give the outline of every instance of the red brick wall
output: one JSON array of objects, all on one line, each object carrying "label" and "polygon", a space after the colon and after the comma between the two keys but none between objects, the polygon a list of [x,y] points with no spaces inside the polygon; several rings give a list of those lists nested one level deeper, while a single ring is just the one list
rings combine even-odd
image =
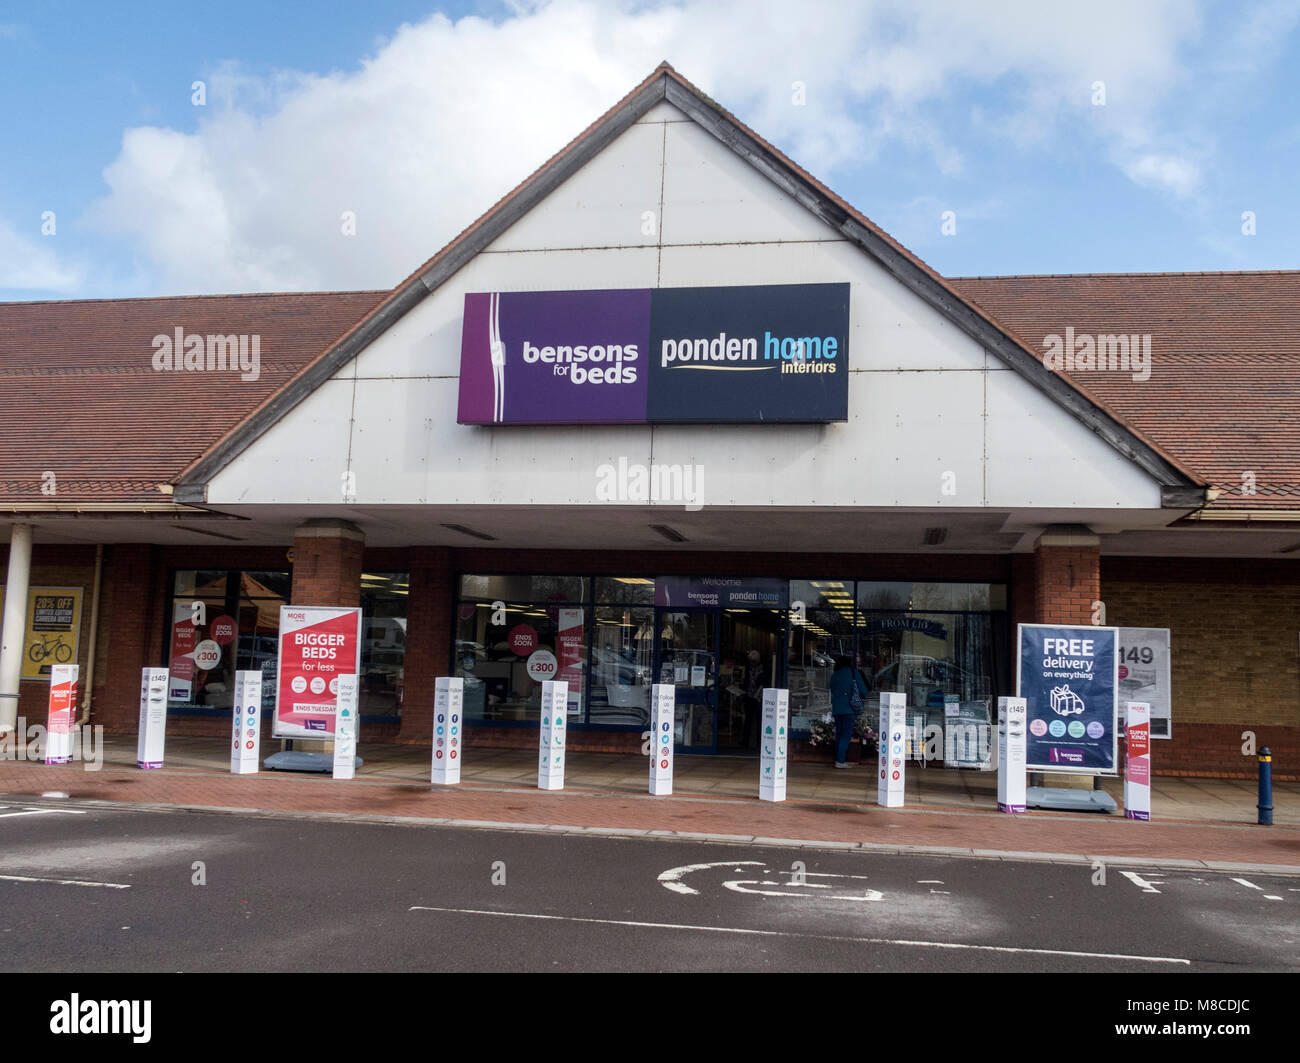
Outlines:
[{"label": "red brick wall", "polygon": [[442,547],[413,547],[410,552],[410,569],[404,666],[404,685],[400,742],[427,744],[431,741],[436,678],[450,674],[451,664],[453,589],[454,578],[451,569],[451,551]]},{"label": "red brick wall", "polygon": [[1093,603],[1100,600],[1100,555],[1098,546],[1062,546],[1040,545],[1034,553],[1034,586],[1036,623],[1093,624]]},{"label": "red brick wall", "polygon": [[360,579],[363,569],[364,543],[352,538],[311,536],[294,538],[292,605],[324,605],[355,607],[360,604]]},{"label": "red brick wall", "polygon": [[1153,770],[1158,774],[1209,774],[1256,778],[1256,760],[1241,755],[1242,731],[1254,730],[1257,744],[1272,748],[1274,778],[1300,780],[1300,560],[1184,558],[1103,558],[1102,589],[1109,625],[1170,628],[1173,706],[1172,741],[1153,740]]}]

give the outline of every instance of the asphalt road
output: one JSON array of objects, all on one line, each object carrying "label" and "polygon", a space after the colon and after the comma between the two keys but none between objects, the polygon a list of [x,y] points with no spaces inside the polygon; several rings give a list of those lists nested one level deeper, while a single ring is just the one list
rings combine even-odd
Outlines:
[{"label": "asphalt road", "polygon": [[686,841],[80,807],[54,802],[0,806],[0,970],[13,972],[591,971],[1100,972],[1156,973],[1300,970],[1300,878],[1193,872],[1161,873],[1070,865],[692,843]]}]

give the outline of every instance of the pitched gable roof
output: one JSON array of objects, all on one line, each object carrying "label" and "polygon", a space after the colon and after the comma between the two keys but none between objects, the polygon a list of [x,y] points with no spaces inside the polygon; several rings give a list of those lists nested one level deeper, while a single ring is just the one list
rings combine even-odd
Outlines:
[{"label": "pitched gable roof", "polygon": [[1136,429],[1165,443],[1166,448],[1222,492],[1213,509],[1300,509],[1300,271],[971,277],[950,279],[949,284],[1041,350],[1044,338],[1072,327],[1077,335],[1151,335],[1150,377],[1142,381],[1123,371],[1066,374],[1086,379],[1088,389]]},{"label": "pitched gable roof", "polygon": [[1190,509],[1202,503],[1204,482],[1163,448],[1125,423],[1084,387],[1046,369],[1032,351],[975,304],[969,302],[926,264],[663,63],[624,98],[414,272],[331,347],[226,434],[178,479],[177,499],[202,503],[207,482],[288,412],[360,352],[661,100],[673,104],[814,214],[880,262],[892,275],[1163,485],[1167,505]]},{"label": "pitched gable roof", "polygon": [[[0,392],[4,396],[0,423],[0,503],[170,504],[158,485],[169,483],[268,396],[272,395],[377,302],[382,292],[338,292],[138,299],[0,303]],[[153,365],[155,335],[173,336],[178,327],[186,334],[259,336],[260,365],[257,379],[244,380],[238,371],[158,372]]]}]

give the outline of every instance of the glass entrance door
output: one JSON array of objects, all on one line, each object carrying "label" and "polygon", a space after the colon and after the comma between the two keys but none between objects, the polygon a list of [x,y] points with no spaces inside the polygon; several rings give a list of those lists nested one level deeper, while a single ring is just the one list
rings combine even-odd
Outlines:
[{"label": "glass entrance door", "polygon": [[658,633],[656,674],[660,683],[672,683],[676,689],[676,745],[685,753],[757,754],[762,689],[781,686],[785,680],[786,613],[778,609],[693,609],[675,610],[657,609],[656,629]]},{"label": "glass entrance door", "polygon": [[719,616],[719,676],[718,749],[725,753],[757,755],[763,689],[784,686],[784,647],[786,643],[786,615],[783,609],[721,609]]},{"label": "glass entrance door", "polygon": [[658,608],[656,624],[659,636],[656,673],[660,682],[676,686],[676,717],[674,743],[679,750],[690,753],[713,753],[717,751],[717,716],[718,706],[717,673],[718,611],[713,609],[670,610]]}]

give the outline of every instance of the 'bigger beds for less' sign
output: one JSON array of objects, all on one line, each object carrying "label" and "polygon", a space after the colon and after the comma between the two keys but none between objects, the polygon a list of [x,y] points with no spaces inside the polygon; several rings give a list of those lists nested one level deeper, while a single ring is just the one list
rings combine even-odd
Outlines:
[{"label": "'bigger beds for less' sign", "polygon": [[848,283],[735,287],[483,293],[465,295],[458,419],[461,424],[668,423],[822,423],[847,420],[849,287]]}]

